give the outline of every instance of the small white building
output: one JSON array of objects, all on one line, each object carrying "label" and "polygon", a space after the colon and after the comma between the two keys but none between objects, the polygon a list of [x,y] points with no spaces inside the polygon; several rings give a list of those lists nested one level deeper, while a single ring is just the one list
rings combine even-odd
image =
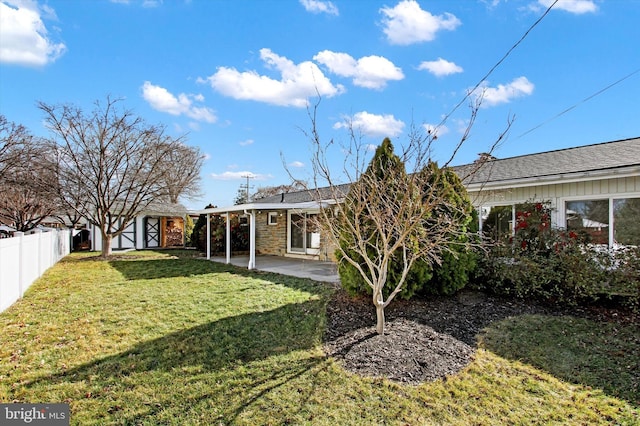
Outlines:
[{"label": "small white building", "polygon": [[[185,222],[187,211],[185,207],[179,204],[158,204],[154,203],[137,216],[127,226],[123,233],[112,239],[112,250],[182,247],[185,245]],[[101,251],[102,241],[100,229],[93,224],[90,229],[91,250]]]}]

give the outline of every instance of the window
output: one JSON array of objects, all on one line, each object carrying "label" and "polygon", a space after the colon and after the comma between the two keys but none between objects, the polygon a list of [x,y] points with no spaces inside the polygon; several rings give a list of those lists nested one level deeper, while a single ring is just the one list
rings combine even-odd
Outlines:
[{"label": "window", "polygon": [[318,216],[316,213],[302,213],[289,213],[288,246],[288,251],[292,253],[311,254],[318,254],[320,250],[320,231],[317,224]]},{"label": "window", "polygon": [[276,212],[269,212],[268,215],[268,225],[277,225],[278,221],[278,213]]},{"label": "window", "polygon": [[570,201],[566,202],[565,216],[566,218],[566,229],[574,232],[585,239],[586,243],[599,244],[609,244],[609,199],[602,199],[600,200],[588,200]]},{"label": "window", "polygon": [[491,238],[492,240],[497,241],[508,239],[513,235],[513,205],[502,206],[482,207],[482,231],[484,235]]},{"label": "window", "polygon": [[613,235],[615,243],[626,245],[640,245],[640,198],[628,198],[624,199],[613,199],[613,211],[614,231]]}]

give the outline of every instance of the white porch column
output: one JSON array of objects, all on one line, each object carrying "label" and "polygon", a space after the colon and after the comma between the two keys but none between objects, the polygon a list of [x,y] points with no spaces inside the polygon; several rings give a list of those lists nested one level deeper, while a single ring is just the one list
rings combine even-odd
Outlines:
[{"label": "white porch column", "polygon": [[250,218],[250,243],[249,258],[248,269],[250,270],[255,269],[255,225],[256,227],[255,209],[250,212],[245,210],[245,214],[248,214]]},{"label": "white porch column", "polygon": [[225,216],[226,216],[226,235],[225,233],[226,241],[226,264],[230,264],[231,262],[231,227],[230,222],[231,218],[229,212],[227,212]]},{"label": "white porch column", "polygon": [[211,214],[207,213],[206,218],[206,244],[207,260],[211,260],[211,244],[210,223],[210,215]]}]

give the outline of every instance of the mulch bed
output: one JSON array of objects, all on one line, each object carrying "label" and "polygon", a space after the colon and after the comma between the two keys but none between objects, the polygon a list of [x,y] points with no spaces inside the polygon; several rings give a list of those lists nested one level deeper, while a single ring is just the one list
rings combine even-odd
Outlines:
[{"label": "mulch bed", "polygon": [[452,297],[441,297],[417,298],[409,301],[395,300],[385,310],[386,330],[384,335],[378,335],[375,330],[375,311],[370,298],[348,296],[342,289],[337,289],[327,308],[327,326],[324,341],[324,350],[327,355],[336,358],[347,370],[366,377],[384,377],[397,382],[414,385],[443,378],[455,374],[464,368],[472,361],[477,345],[477,334],[492,323],[513,316],[538,313],[555,315],[568,314],[600,320],[625,322],[638,320],[636,315],[605,309],[560,309],[522,301],[509,300],[474,291],[464,291]]}]

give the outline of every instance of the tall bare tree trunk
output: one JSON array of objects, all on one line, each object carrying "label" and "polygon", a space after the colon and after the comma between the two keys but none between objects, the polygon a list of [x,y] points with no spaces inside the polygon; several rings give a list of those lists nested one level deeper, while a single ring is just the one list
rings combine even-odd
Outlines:
[{"label": "tall bare tree trunk", "polygon": [[102,250],[101,257],[105,258],[111,255],[112,253],[112,239],[113,237],[111,233],[109,233],[102,236]]}]

